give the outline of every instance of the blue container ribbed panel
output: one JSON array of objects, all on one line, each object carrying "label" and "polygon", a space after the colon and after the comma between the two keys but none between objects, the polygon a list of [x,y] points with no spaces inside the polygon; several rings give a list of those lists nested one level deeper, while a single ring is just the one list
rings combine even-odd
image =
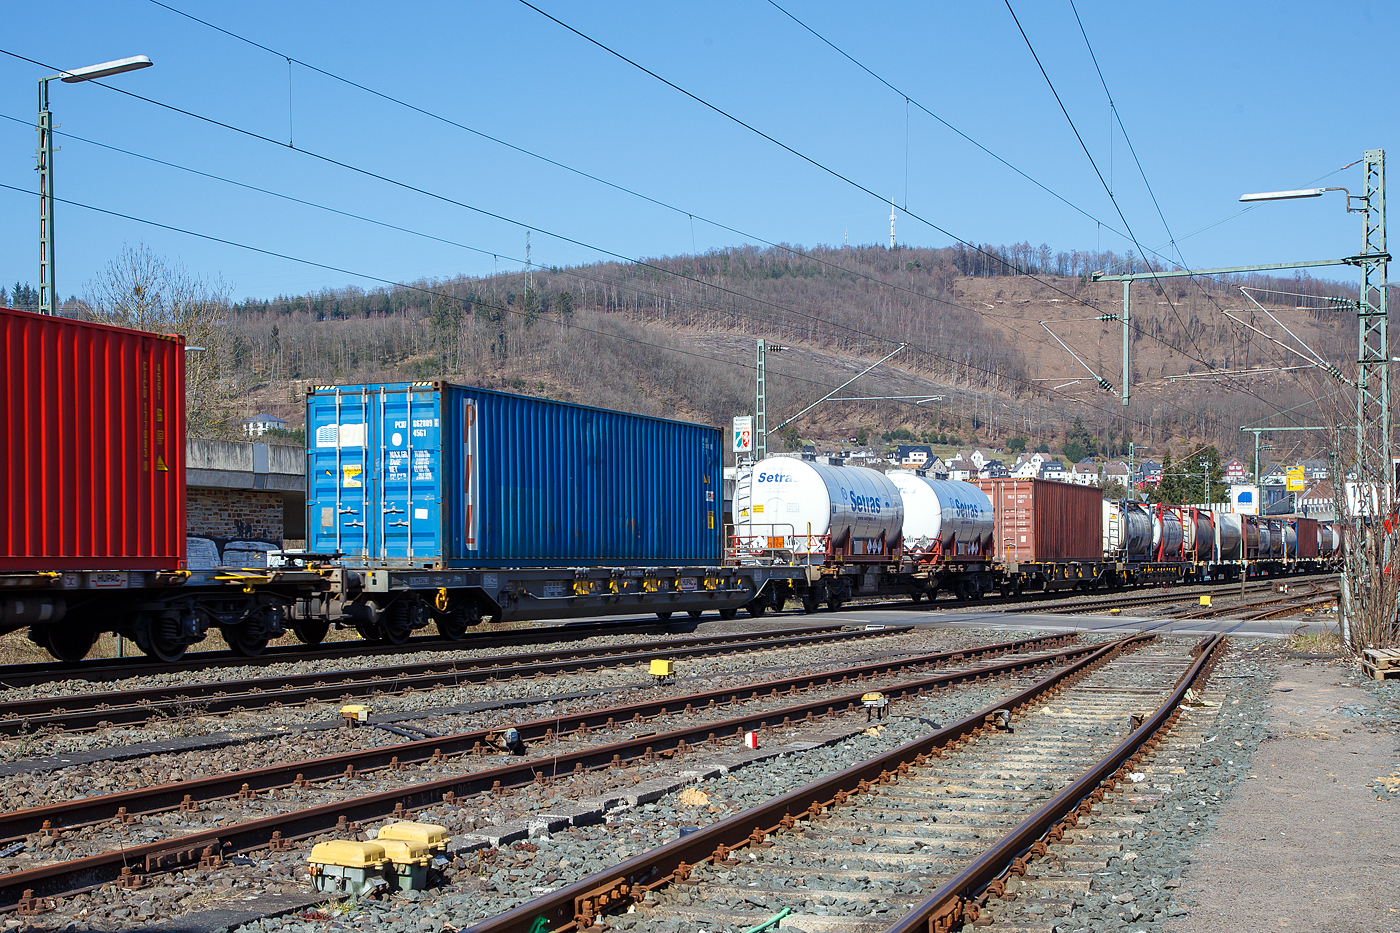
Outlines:
[{"label": "blue container ribbed panel", "polygon": [[[323,548],[338,539],[369,561],[432,563],[463,567],[716,565],[721,559],[721,436],[718,429],[467,387],[417,384],[318,389],[308,400],[308,435],[320,429],[327,438],[346,422],[364,423],[365,449],[311,448],[308,468],[308,545]],[[440,417],[430,434],[413,444],[432,443],[431,461],[393,448],[394,427],[403,421],[411,400],[410,422],[435,413]],[[346,486],[348,459],[363,460],[363,485]],[[356,513],[323,528],[323,516],[353,506]],[[408,485],[403,469],[421,463]],[[411,535],[401,531],[405,516],[412,516]],[[407,488],[413,501],[393,499]]]}]

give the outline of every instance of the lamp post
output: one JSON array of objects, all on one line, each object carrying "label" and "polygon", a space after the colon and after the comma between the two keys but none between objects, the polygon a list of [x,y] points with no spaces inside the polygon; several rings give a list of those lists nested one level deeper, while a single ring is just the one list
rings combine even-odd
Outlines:
[{"label": "lamp post", "polygon": [[1367,462],[1367,427],[1372,421],[1378,424],[1375,454],[1376,463],[1388,466],[1391,462],[1389,378],[1390,350],[1388,333],[1386,236],[1384,150],[1374,149],[1363,153],[1364,173],[1362,195],[1353,195],[1344,187],[1309,188],[1246,194],[1240,197],[1241,203],[1318,197],[1328,191],[1342,191],[1347,196],[1346,211],[1363,215],[1363,237],[1360,253],[1342,260],[1361,269],[1360,293],[1357,308],[1359,323],[1356,423],[1356,454],[1358,469]]},{"label": "lamp post", "polygon": [[39,309],[41,313],[53,315],[57,312],[57,296],[55,284],[53,179],[53,124],[49,104],[48,82],[56,78],[66,83],[75,83],[97,79],[149,67],[153,64],[147,56],[136,56],[62,72],[38,79],[38,134],[37,169],[40,177],[40,236]]},{"label": "lamp post", "polygon": [[[1356,383],[1355,465],[1363,504],[1367,486],[1373,483],[1378,502],[1385,501],[1387,509],[1393,507],[1380,491],[1393,487],[1395,480],[1390,421],[1389,375],[1390,357],[1387,299],[1387,265],[1390,257],[1386,249],[1384,150],[1374,149],[1364,151],[1362,194],[1354,196],[1345,188],[1300,189],[1244,195],[1240,201],[1258,201],[1316,197],[1329,190],[1343,190],[1347,197],[1347,211],[1363,214],[1363,238],[1359,253],[1342,260],[1361,269],[1360,291],[1356,307],[1358,318],[1358,367]],[[1352,535],[1345,545],[1339,620],[1343,642],[1350,646],[1357,621],[1362,625],[1361,642],[1377,630],[1388,631],[1394,620],[1393,592],[1387,591],[1383,583],[1391,578],[1392,532],[1390,524],[1366,520],[1377,518],[1363,507],[1356,516],[1346,516]]]}]

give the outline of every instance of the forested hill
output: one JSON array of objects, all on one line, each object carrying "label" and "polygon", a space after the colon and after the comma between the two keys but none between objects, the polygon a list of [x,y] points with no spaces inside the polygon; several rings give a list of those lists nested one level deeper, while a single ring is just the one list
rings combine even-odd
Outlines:
[{"label": "forested hill", "polygon": [[1192,377],[1208,372],[1290,366],[1297,363],[1262,334],[1288,337],[1238,290],[1243,283],[1298,336],[1331,360],[1352,356],[1354,318],[1329,296],[1347,294],[1345,285],[1303,277],[1224,282],[1176,277],[1134,286],[1134,401],[1126,412],[1064,347],[1116,387],[1120,384],[1121,323],[1097,319],[1121,310],[1121,285],[1092,281],[1091,272],[1141,269],[1140,262],[1108,253],[1066,253],[1023,245],[970,249],[744,247],[646,261],[531,270],[480,278],[457,278],[373,291],[348,288],[233,305],[227,352],[245,383],[242,406],[296,417],[305,384],[441,378],[614,408],[721,424],[753,407],[755,338],[790,348],[768,357],[768,409],[774,426],[906,342],[909,347],[839,396],[944,396],[917,406],[909,400],[826,403],[795,423],[788,439],[845,437],[906,427],[916,436],[954,431],[964,443],[995,443],[1017,434],[1059,450],[1076,416],[1112,450],[1127,436],[1148,447],[1205,441],[1228,453],[1242,449],[1238,426],[1309,398],[1317,386],[1294,372],[1210,381]]}]

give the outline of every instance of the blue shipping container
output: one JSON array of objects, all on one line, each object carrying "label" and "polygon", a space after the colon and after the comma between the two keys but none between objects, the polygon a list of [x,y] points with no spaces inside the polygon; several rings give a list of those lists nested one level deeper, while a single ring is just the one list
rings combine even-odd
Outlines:
[{"label": "blue shipping container", "polygon": [[714,428],[442,383],[320,387],[309,392],[307,414],[307,548],[315,553],[338,551],[370,565],[429,567],[649,566],[720,565],[722,556],[721,432]]}]

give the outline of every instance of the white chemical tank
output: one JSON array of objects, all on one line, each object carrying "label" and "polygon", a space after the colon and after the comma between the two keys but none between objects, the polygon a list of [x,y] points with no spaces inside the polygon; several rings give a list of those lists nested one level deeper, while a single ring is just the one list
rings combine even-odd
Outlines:
[{"label": "white chemical tank", "polygon": [[743,491],[736,491],[736,536],[786,536],[794,553],[819,553],[827,551],[827,535],[833,549],[857,557],[876,557],[898,544],[905,514],[898,489],[882,472],[862,467],[838,467],[792,458],[767,458],[754,465],[748,477],[747,516],[742,505]]},{"label": "white chemical tank", "polygon": [[1152,533],[1151,560],[1168,560],[1179,559],[1183,540],[1183,531],[1181,519],[1176,512],[1157,507],[1152,511]]},{"label": "white chemical tank", "polygon": [[1284,547],[1283,556],[1290,558],[1296,558],[1298,555],[1298,548],[1297,539],[1298,535],[1296,525],[1292,523],[1286,522],[1283,525],[1283,545]]},{"label": "white chemical tank", "polygon": [[990,556],[994,540],[994,518],[991,500],[979,487],[966,482],[933,480],[910,471],[893,471],[884,475],[898,488],[904,507],[903,537],[905,550],[921,555],[932,550],[937,541],[945,558]]},{"label": "white chemical tank", "polygon": [[1216,516],[1216,541],[1220,560],[1239,560],[1243,557],[1240,550],[1242,533],[1242,517],[1237,514],[1222,513]]},{"label": "white chemical tank", "polygon": [[1257,557],[1260,559],[1265,559],[1271,556],[1272,538],[1272,531],[1267,520],[1260,519],[1257,524]]},{"label": "white chemical tank", "polygon": [[1105,557],[1130,560],[1139,560],[1147,558],[1152,543],[1152,521],[1145,506],[1135,503],[1129,503],[1106,499],[1103,503],[1103,548]]}]

